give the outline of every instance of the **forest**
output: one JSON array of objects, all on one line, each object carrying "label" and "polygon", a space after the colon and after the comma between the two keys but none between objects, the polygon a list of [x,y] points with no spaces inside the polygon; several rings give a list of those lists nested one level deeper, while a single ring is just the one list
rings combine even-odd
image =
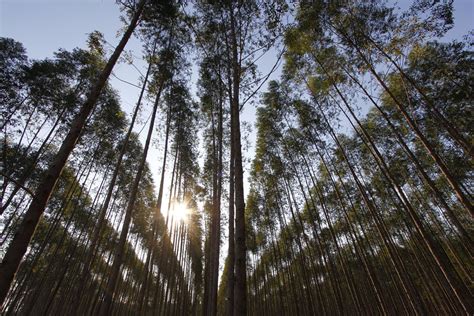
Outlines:
[{"label": "forest", "polygon": [[[110,46],[101,30],[90,29],[71,51],[58,47],[51,58],[30,58],[24,44],[14,38],[0,37],[1,166],[0,171],[0,315],[457,315],[474,315],[474,24],[462,38],[447,40],[445,35],[457,24],[453,0],[411,0],[402,5],[388,0],[324,0],[302,1],[268,0],[117,0],[122,27],[117,32],[116,45]],[[126,107],[111,79],[117,66],[135,67],[140,74],[137,82],[120,78],[136,91],[133,107]],[[140,41],[141,49],[130,54],[126,46],[132,39]],[[251,107],[255,110],[249,119],[244,113]],[[145,67],[134,65],[138,58]]]}]

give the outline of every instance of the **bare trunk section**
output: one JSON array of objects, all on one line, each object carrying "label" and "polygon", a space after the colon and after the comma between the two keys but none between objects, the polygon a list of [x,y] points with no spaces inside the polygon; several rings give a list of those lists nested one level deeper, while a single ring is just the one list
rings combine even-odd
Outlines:
[{"label": "bare trunk section", "polygon": [[231,107],[231,114],[233,121],[231,132],[231,142],[234,149],[235,191],[235,271],[234,314],[238,316],[247,314],[246,289],[246,257],[245,214],[245,206],[243,186],[243,176],[242,157],[239,110],[239,104],[240,82],[241,71],[238,56],[237,36],[234,13],[231,5],[231,36],[233,79],[233,101]]}]

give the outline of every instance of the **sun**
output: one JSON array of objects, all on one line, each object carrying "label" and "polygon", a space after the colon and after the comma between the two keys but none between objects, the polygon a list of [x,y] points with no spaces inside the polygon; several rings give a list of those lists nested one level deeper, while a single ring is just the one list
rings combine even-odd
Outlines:
[{"label": "sun", "polygon": [[190,211],[185,203],[181,202],[177,202],[179,203],[174,203],[171,214],[174,219],[178,221],[185,222],[190,214]]}]

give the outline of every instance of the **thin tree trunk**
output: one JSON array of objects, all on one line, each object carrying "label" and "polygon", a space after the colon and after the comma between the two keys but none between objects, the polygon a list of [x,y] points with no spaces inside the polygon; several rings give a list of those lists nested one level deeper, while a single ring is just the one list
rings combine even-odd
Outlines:
[{"label": "thin tree trunk", "polygon": [[116,250],[111,271],[111,275],[108,281],[105,292],[105,296],[103,304],[101,308],[100,315],[107,315],[110,313],[114,295],[124,254],[124,248],[129,228],[131,222],[132,212],[135,206],[135,202],[138,192],[139,184],[141,180],[143,172],[145,168],[146,159],[150,144],[155,122],[159,102],[163,88],[165,82],[161,82],[157,94],[152,111],[152,114],[145,144],[140,163],[133,183],[125,212],[125,216],[118,244]]},{"label": "thin tree trunk", "polygon": [[230,4],[231,24],[232,67],[233,101],[231,107],[231,116],[233,116],[233,122],[231,132],[232,146],[234,147],[235,191],[235,279],[234,302],[234,315],[239,316],[247,315],[246,288],[246,240],[245,217],[245,206],[243,186],[243,177],[242,154],[240,128],[240,106],[239,102],[240,86],[240,78],[241,74],[238,56],[237,37],[235,22],[235,18],[232,6]]}]

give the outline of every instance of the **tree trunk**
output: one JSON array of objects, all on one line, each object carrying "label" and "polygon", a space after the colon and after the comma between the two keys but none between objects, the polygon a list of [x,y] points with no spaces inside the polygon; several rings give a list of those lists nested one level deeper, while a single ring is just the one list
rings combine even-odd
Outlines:
[{"label": "tree trunk", "polygon": [[131,220],[132,212],[134,208],[140,181],[142,177],[142,174],[145,168],[147,154],[150,145],[159,102],[162,90],[163,90],[164,83],[163,80],[160,84],[152,111],[152,115],[144,148],[140,163],[131,189],[127,207],[125,211],[125,216],[119,241],[117,246],[109,280],[105,292],[105,298],[100,314],[103,315],[109,315],[110,313],[114,294],[124,254],[124,248]]},{"label": "tree trunk", "polygon": [[238,47],[234,13],[231,5],[231,36],[233,79],[233,100],[231,108],[231,114],[233,122],[231,130],[231,141],[234,149],[235,189],[235,275],[234,310],[234,315],[239,316],[247,315],[246,296],[246,240],[245,217],[245,206],[243,186],[243,177],[242,154],[241,143],[239,109],[240,78],[241,74],[241,70],[238,58]]}]

